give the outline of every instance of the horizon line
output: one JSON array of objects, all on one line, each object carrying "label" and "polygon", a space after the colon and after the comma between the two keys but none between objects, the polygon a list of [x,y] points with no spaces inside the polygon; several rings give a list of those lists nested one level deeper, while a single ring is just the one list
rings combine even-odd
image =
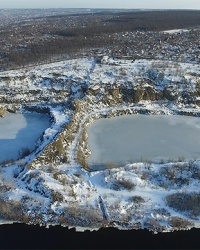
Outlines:
[{"label": "horizon line", "polygon": [[101,7],[69,7],[19,7],[0,7],[0,9],[5,9],[3,10],[11,9],[15,10],[24,9],[56,9],[81,9],[96,10],[100,9],[105,10],[200,10],[200,9],[190,8],[121,8]]}]

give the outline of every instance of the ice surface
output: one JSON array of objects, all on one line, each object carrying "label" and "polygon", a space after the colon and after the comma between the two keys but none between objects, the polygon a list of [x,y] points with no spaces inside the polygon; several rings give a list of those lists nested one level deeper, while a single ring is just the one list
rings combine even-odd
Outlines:
[{"label": "ice surface", "polygon": [[15,160],[19,158],[20,151],[23,148],[28,148],[30,151],[34,149],[36,140],[40,137],[45,130],[47,128],[50,126],[49,117],[48,115],[40,114],[26,113],[28,114],[16,114],[8,113],[4,118],[0,118],[0,161],[11,160]]},{"label": "ice surface", "polygon": [[97,120],[89,126],[88,131],[89,138],[88,139],[89,145],[91,152],[91,156],[89,160],[89,164],[98,164],[112,162],[128,162],[144,160],[151,160],[172,159],[177,160],[181,157],[188,159],[200,156],[200,118],[196,117],[169,115],[170,116],[162,115],[156,115],[150,116],[137,114],[139,115],[133,115]]}]

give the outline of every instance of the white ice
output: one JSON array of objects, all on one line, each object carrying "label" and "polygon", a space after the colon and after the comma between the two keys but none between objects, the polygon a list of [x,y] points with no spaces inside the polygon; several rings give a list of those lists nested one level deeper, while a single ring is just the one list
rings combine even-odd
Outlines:
[{"label": "white ice", "polygon": [[99,119],[89,126],[88,131],[89,137],[88,139],[91,152],[91,156],[89,160],[89,164],[98,164],[112,162],[132,162],[143,160],[157,160],[166,159],[164,160],[172,159],[177,160],[183,157],[186,159],[191,159],[200,155],[200,118],[196,117],[180,116],[176,115],[154,115],[150,116],[146,115],[128,115],[130,116],[125,116],[106,119]]},{"label": "white ice", "polygon": [[36,140],[40,137],[45,130],[47,128],[50,126],[49,117],[48,115],[40,114],[31,114],[33,113],[25,114],[16,114],[8,113],[4,118],[0,118],[0,161],[11,160],[15,160],[19,158],[21,148],[26,148],[31,151],[35,148],[35,144]]}]

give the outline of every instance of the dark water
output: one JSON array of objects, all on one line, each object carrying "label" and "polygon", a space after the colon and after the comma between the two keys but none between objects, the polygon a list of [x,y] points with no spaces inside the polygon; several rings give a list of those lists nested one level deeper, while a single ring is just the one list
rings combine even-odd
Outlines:
[{"label": "dark water", "polygon": [[36,226],[30,226],[22,224],[15,224],[11,225],[4,225],[0,226],[0,249],[51,249],[55,248],[64,249],[200,249],[200,229],[194,229],[187,231],[178,231],[171,233],[163,233],[153,234],[146,230],[138,230],[122,231],[112,228],[100,229],[99,231],[91,232],[88,231],[84,232],[77,232],[73,229],[69,229],[58,226],[47,228]]}]

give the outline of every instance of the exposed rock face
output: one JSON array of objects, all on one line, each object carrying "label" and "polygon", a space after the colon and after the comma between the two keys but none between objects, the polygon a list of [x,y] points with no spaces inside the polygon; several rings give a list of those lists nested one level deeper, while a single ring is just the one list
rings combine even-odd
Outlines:
[{"label": "exposed rock face", "polygon": [[[130,104],[137,103],[143,100],[154,101],[162,100],[173,101],[178,100],[179,97],[181,101],[186,103],[193,102],[193,100],[190,94],[186,95],[170,91],[170,90],[166,88],[159,92],[155,90],[152,86],[139,86],[134,88],[119,87],[115,86],[112,89],[110,86],[105,88],[103,93],[99,86],[88,88],[87,92],[84,99],[76,99],[71,101],[71,107],[74,111],[73,115],[70,122],[64,127],[62,132],[58,136],[55,140],[46,147],[43,152],[38,158],[34,160],[30,166],[32,168],[36,164],[40,164],[47,165],[51,163],[55,164],[66,163],[71,161],[69,154],[67,153],[75,139],[76,134],[80,131],[79,139],[75,148],[76,152],[75,153],[74,158],[80,165],[86,169],[88,169],[88,160],[90,153],[87,142],[87,136],[86,129],[88,125],[95,119],[102,117],[110,117],[130,114],[134,113],[134,110],[129,109],[121,111],[112,111],[105,115],[103,113],[95,114],[90,116],[93,110],[93,106],[100,106],[105,105],[114,107],[121,104]],[[147,113],[150,111],[142,109],[140,113]],[[87,119],[84,118],[89,115]],[[40,111],[44,112],[45,110]]]},{"label": "exposed rock face", "polygon": [[4,117],[4,116],[6,113],[6,109],[5,108],[1,108],[0,106],[0,117]]},{"label": "exposed rock face", "polygon": [[[200,92],[198,87],[193,89],[189,87],[189,82],[173,82],[157,70],[147,70],[140,65],[130,66],[130,70],[134,68],[136,72],[130,72],[128,66],[122,64],[124,71],[120,70],[119,65],[111,64],[96,70],[90,70],[91,65],[87,68],[86,72],[66,70],[71,76],[63,76],[63,80],[57,80],[63,75],[63,68],[51,77],[49,71],[35,80],[34,89],[30,90],[32,84],[26,86],[26,77],[18,80],[23,81],[21,89],[15,87],[17,80],[8,79],[4,87],[7,94],[2,112],[9,109],[14,111],[21,106],[22,91],[25,85],[26,95],[23,101],[25,109],[31,112],[50,113],[54,109],[56,115],[52,117],[55,127],[54,134],[48,133],[42,137],[44,145],[37,152],[33,154],[34,160],[29,160],[30,164],[24,163],[23,169],[15,173],[15,177],[19,184],[25,184],[28,191],[38,193],[49,200],[46,209],[45,219],[38,218],[43,214],[44,204],[37,201],[38,206],[30,212],[29,205],[33,202],[29,195],[21,200],[19,204],[25,204],[23,210],[29,212],[28,222],[34,223],[63,223],[63,225],[89,225],[101,227],[102,216],[100,206],[99,194],[98,187],[92,184],[90,176],[83,169],[90,171],[88,164],[88,159],[90,155],[88,144],[87,126],[96,119],[124,115],[140,113],[145,114],[169,114],[178,113],[184,115],[195,115],[191,110],[183,112],[177,108],[176,110],[167,107],[169,103],[175,106],[193,103],[200,103],[198,99]],[[147,209],[142,210],[147,198],[134,197],[130,196],[129,204],[127,204],[125,215],[115,208],[122,205],[126,199],[120,197],[114,202],[105,199],[110,221],[113,225],[126,228],[139,228],[144,226],[148,228],[158,228],[162,229],[163,222],[159,224],[159,220],[152,219],[152,203],[150,204],[149,215],[146,214]],[[125,173],[129,172],[134,179],[138,172],[134,172],[135,166],[125,167],[122,172],[124,176],[123,181],[118,181],[123,175],[118,175],[117,169],[113,169],[111,164],[108,169],[102,175],[103,182],[107,187],[106,193],[116,193],[117,189],[135,187],[135,183],[125,179]],[[150,177],[145,174],[152,174],[151,163],[138,164],[138,170],[143,166],[140,179],[137,175],[137,182],[141,183]],[[166,215],[163,211],[153,211],[163,217],[164,224],[166,222]],[[48,185],[50,178],[58,186],[57,190]],[[183,222],[176,218],[173,222],[175,227]],[[135,218],[135,224],[127,224]],[[56,122],[62,117],[63,123]],[[138,212],[143,220],[139,221]],[[80,63],[81,70],[85,63]],[[11,87],[5,88],[12,81]],[[193,85],[197,81],[193,78]],[[118,221],[114,220],[117,215]],[[80,190],[86,192],[81,194]],[[190,223],[185,226],[192,226]],[[158,180],[156,173],[156,182]],[[196,112],[198,117],[200,114]]]}]

